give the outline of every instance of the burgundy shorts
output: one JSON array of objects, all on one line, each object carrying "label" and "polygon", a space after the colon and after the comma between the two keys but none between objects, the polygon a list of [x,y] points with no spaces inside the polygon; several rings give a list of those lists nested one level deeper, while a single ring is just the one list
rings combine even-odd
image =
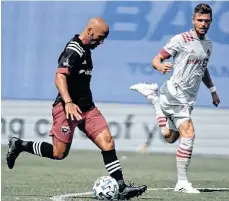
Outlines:
[{"label": "burgundy shorts", "polygon": [[62,103],[58,103],[57,105],[53,107],[52,113],[53,119],[53,124],[50,133],[51,136],[54,136],[60,140],[66,143],[71,143],[73,138],[74,132],[76,126],[87,135],[87,137],[93,140],[97,137],[97,135],[101,133],[104,129],[108,128],[107,122],[106,121],[101,113],[96,107],[93,109],[89,111],[85,112],[81,114],[82,120],[80,121],[75,121],[77,120],[72,121],[67,119],[66,116]]}]

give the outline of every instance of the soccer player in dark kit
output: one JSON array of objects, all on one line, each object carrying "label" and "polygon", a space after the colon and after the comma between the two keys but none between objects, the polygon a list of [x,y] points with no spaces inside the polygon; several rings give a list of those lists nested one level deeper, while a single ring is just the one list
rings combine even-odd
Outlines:
[{"label": "soccer player in dark kit", "polygon": [[45,157],[56,160],[61,160],[68,156],[75,129],[77,127],[85,133],[101,150],[105,166],[109,174],[118,182],[119,188],[119,199],[123,200],[138,196],[145,192],[148,187],[144,185],[137,187],[130,185],[126,185],[123,178],[122,168],[116,154],[115,145],[106,121],[101,113],[95,105],[93,101],[92,94],[90,87],[91,76],[93,67],[91,55],[91,50],[102,44],[109,34],[109,28],[105,21],[101,18],[97,17],[89,20],[87,26],[80,35],[76,35],[69,41],[58,59],[58,66],[55,79],[55,83],[59,92],[57,97],[53,105],[52,113],[53,117],[53,124],[50,133],[53,139],[53,143],[42,142],[24,141],[18,138],[14,137],[9,140],[9,149],[6,157],[8,166],[11,170],[14,167],[15,161],[18,156],[21,152],[27,152],[41,157]]}]

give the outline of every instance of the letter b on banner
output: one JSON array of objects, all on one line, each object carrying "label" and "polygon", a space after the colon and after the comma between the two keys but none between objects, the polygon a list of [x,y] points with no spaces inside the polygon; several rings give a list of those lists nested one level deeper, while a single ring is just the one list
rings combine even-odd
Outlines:
[{"label": "letter b on banner", "polygon": [[139,40],[143,38],[147,35],[149,23],[146,17],[151,10],[152,6],[152,2],[148,2],[126,1],[128,2],[122,1],[111,1],[106,3],[106,6],[104,10],[103,16],[110,26],[111,33],[109,37],[109,39],[114,40]]}]

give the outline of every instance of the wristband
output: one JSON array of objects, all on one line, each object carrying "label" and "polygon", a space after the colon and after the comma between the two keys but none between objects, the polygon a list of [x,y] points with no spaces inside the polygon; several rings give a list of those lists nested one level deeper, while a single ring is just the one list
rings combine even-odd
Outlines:
[{"label": "wristband", "polygon": [[72,103],[72,101],[69,101],[64,104]]},{"label": "wristband", "polygon": [[216,92],[216,87],[214,86],[209,88],[210,93],[212,93]]}]

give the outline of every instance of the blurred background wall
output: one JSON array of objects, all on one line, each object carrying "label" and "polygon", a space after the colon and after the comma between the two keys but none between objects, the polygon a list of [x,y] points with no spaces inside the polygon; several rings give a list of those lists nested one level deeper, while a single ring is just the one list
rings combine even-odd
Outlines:
[{"label": "blurred background wall", "polygon": [[[153,70],[151,66],[151,60],[173,35],[182,32],[187,31],[192,28],[192,24],[191,20],[193,9],[198,2],[131,2],[127,1],[113,2],[88,2],[2,2],[2,99],[34,99],[53,100],[57,92],[53,82],[57,65],[57,60],[59,55],[67,42],[74,34],[82,31],[89,18],[96,16],[101,16],[106,20],[110,26],[110,34],[107,41],[97,49],[93,51],[94,67],[92,86],[95,101],[104,102],[139,103],[146,103],[146,100],[138,94],[133,92],[128,89],[131,84],[138,82],[158,82],[160,85],[168,76],[160,75],[160,73]],[[227,86],[229,85],[229,66],[228,62],[229,42],[229,2],[209,2],[213,10],[213,22],[208,35],[213,42],[213,50],[212,57],[209,63],[209,68],[222,100],[221,107],[229,107],[229,91]],[[198,106],[211,106],[212,104],[208,90],[202,84],[197,103]]]}]

